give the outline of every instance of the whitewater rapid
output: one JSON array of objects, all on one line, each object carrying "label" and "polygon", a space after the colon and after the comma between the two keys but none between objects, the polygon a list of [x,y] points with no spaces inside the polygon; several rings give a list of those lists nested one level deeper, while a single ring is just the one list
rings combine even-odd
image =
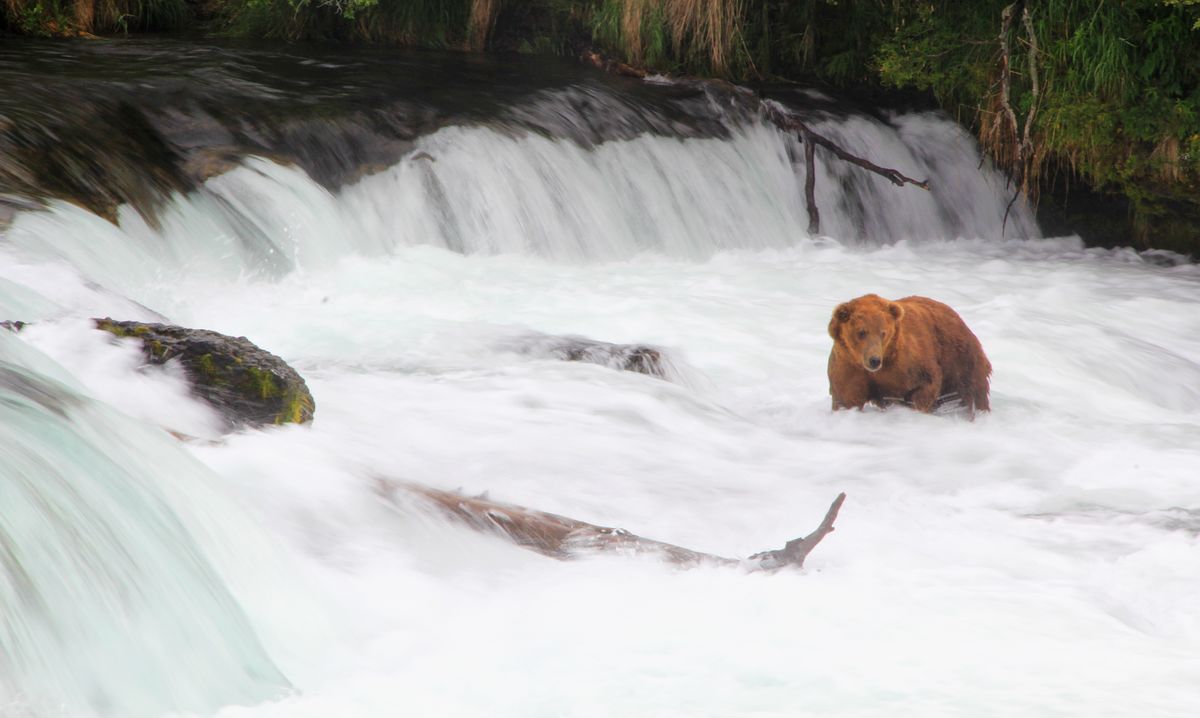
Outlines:
[{"label": "whitewater rapid", "polygon": [[[155,457],[128,470],[181,519],[206,562],[201,583],[221,599],[198,608],[155,602],[148,612],[223,611],[227,594],[245,615],[221,629],[286,679],[259,672],[252,690],[199,682],[204,700],[160,694],[131,675],[111,675],[111,703],[96,704],[85,691],[61,699],[65,715],[346,716],[1197,716],[1200,700],[1200,268],[1156,266],[1130,250],[1085,250],[1077,238],[1002,239],[997,224],[1008,197],[985,172],[956,183],[960,203],[882,184],[880,206],[839,196],[833,174],[823,184],[827,236],[809,237],[786,139],[758,126],[731,140],[644,138],[593,148],[452,127],[422,140],[425,153],[333,193],[307,180],[301,171],[256,158],[168,206],[157,229],[125,210],[119,228],[66,203],[19,214],[0,240],[0,316],[35,321],[19,335],[0,336],[0,358],[26,373],[55,376],[88,409],[47,420],[70,432],[96,421],[123,441],[148,441]],[[992,412],[974,421],[902,410],[830,413],[826,374],[828,316],[837,303],[865,293],[932,296],[955,307],[979,337],[993,364]],[[836,530],[809,558],[805,572],[755,576],[728,569],[678,570],[652,561],[612,556],[562,564],[380,499],[378,478],[394,477],[551,511],[720,555],[745,556],[810,531],[838,491],[849,494]],[[106,315],[180,323],[248,337],[303,373],[318,405],[314,423],[220,436],[212,413],[187,397],[180,376],[140,370],[135,350],[88,328],[85,317]],[[681,369],[676,382],[513,351],[513,340],[533,333],[661,345]],[[950,123],[910,117],[887,152],[933,162],[927,140]],[[29,680],[0,684],[0,713],[44,710]],[[204,502],[171,485],[182,480],[204,485]],[[112,620],[112,605],[87,606],[94,620]],[[132,630],[125,651],[155,638]],[[158,426],[200,438],[180,444]],[[976,154],[953,165],[965,175]]]}]

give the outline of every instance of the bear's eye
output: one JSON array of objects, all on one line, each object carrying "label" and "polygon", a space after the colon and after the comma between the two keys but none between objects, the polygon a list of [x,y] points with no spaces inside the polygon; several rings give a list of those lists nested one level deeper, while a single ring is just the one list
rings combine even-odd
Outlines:
[{"label": "bear's eye", "polygon": [[859,330],[858,335],[858,339],[862,339],[866,338],[867,334],[867,330]]}]

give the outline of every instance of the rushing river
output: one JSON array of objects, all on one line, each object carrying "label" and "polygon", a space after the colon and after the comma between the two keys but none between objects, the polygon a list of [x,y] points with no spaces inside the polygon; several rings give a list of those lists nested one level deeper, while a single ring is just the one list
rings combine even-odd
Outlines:
[{"label": "rushing river", "polygon": [[[894,186],[817,152],[823,236],[806,235],[803,149],[736,97],[709,88],[620,79],[550,63],[379,53],[343,56],[157,43],[6,48],[0,63],[8,153],[0,167],[0,318],[33,322],[18,334],[0,331],[0,716],[465,716],[1200,716],[1200,270],[1120,250],[1086,250],[1077,238],[1042,238],[1025,207],[1004,218],[1009,195],[964,131],[936,114],[851,112],[813,94],[781,93],[780,101],[847,148],[932,183],[932,192]],[[954,306],[978,335],[994,366],[991,413],[972,421],[899,409],[830,413],[826,369],[829,313],[838,302],[866,293],[933,296]],[[380,476],[482,494],[726,556],[745,556],[809,532],[837,492],[849,494],[837,526],[800,571],[764,575],[717,567],[683,571],[651,560],[609,556],[560,563],[379,498]],[[88,317],[110,316],[200,327],[248,337],[304,374],[318,406],[314,423],[222,435],[217,415],[190,397],[179,372],[142,369],[137,349],[91,328]],[[532,333],[661,346],[677,370],[671,381],[516,350]],[[51,188],[17,151],[49,138],[81,182]],[[126,148],[151,140],[162,147],[140,156]]]}]

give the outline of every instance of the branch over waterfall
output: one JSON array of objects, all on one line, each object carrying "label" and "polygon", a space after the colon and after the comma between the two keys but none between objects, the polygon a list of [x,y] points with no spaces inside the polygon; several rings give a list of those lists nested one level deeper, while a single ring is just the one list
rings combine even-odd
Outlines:
[{"label": "branch over waterfall", "polygon": [[808,234],[816,234],[820,231],[819,211],[816,205],[814,189],[815,183],[815,146],[820,146],[830,151],[838,158],[879,175],[896,185],[902,187],[907,183],[929,191],[929,180],[917,180],[907,176],[895,169],[879,166],[862,157],[849,153],[832,141],[808,127],[804,122],[774,101],[764,100],[762,104],[766,117],[783,130],[797,132],[797,139],[806,145],[805,152],[806,170],[805,193],[806,205],[809,217]]},{"label": "branch over waterfall", "polygon": [[[848,152],[831,140],[811,129],[801,120],[776,101],[764,99],[754,91],[722,80],[689,78],[677,82],[690,84],[730,96],[738,96],[759,106],[767,119],[781,129],[796,132],[798,140],[805,144],[806,177],[805,182],[805,201],[809,218],[808,233],[814,235],[820,232],[820,219],[815,197],[815,146],[819,145],[833,153],[837,158],[879,175],[901,188],[907,183],[929,191],[929,180],[918,180],[907,176],[895,169],[880,166],[864,158]],[[607,72],[643,78],[649,73],[644,69],[637,69],[606,59],[599,53],[592,51],[583,56],[584,61]]]},{"label": "branch over waterfall", "polygon": [[721,557],[638,536],[623,529],[605,527],[521,506],[496,502],[482,496],[474,497],[403,481],[381,478],[377,482],[378,493],[392,504],[412,499],[431,505],[445,516],[479,531],[499,536],[517,545],[556,559],[568,560],[596,553],[656,556],[670,563],[686,567],[708,566],[739,566],[751,571],[773,572],[787,567],[800,568],[809,554],[834,528],[833,524],[846,497],[843,492],[836,498],[818,528],[804,537],[787,542],[783,549],[757,553],[744,560]]}]

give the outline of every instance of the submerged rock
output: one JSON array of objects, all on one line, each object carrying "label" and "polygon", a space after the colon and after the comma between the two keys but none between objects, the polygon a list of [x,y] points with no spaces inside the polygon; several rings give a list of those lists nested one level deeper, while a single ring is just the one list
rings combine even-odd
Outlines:
[{"label": "submerged rock", "polygon": [[640,373],[671,381],[677,373],[663,350],[654,346],[638,344],[615,344],[593,340],[577,336],[556,336],[531,334],[512,341],[512,349],[518,353],[562,360],[597,364],[615,369]]},{"label": "submerged rock", "polygon": [[135,338],[140,341],[146,362],[161,365],[173,359],[179,362],[190,382],[193,392],[220,412],[229,428],[289,423],[307,423],[313,419],[315,404],[303,378],[282,359],[258,347],[244,337],[232,337],[208,330],[184,328],[179,326],[104,318],[94,320],[97,327],[119,337]]}]

